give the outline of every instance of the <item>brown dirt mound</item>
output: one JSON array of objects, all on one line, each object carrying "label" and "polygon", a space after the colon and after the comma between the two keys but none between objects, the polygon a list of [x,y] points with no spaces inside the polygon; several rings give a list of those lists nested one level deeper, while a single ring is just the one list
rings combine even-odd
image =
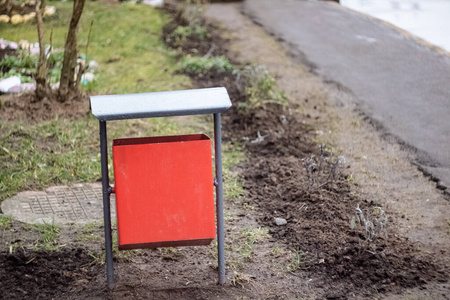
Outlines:
[{"label": "brown dirt mound", "polygon": [[28,253],[21,251],[12,254],[4,253],[0,253],[0,268],[4,271],[0,273],[0,294],[2,299],[52,299],[56,296],[60,299],[83,290],[85,286],[99,274],[104,273],[104,268],[95,262],[91,256],[82,249],[69,249],[58,252],[32,252]]},{"label": "brown dirt mound", "polygon": [[78,118],[86,115],[89,111],[89,100],[87,95],[82,95],[80,99],[65,102],[63,103],[56,100],[56,95],[51,95],[41,101],[36,101],[35,93],[26,93],[22,94],[11,94],[0,96],[0,120],[7,121],[21,120],[26,123],[36,123],[42,121],[51,119],[57,116],[72,119]]},{"label": "brown dirt mound", "polygon": [[[388,223],[388,234],[368,243],[362,234],[350,228],[350,221],[358,204],[362,209],[377,206],[360,198],[351,191],[351,187],[342,174],[337,181],[328,183],[322,178],[322,185],[312,190],[302,159],[318,152],[318,147],[310,143],[312,134],[298,116],[291,116],[279,106],[269,106],[255,111],[251,115],[244,118],[234,110],[224,117],[224,129],[232,128],[232,132],[228,132],[223,136],[234,141],[244,136],[256,139],[258,133],[266,138],[260,142],[246,142],[246,148],[250,154],[249,161],[240,167],[247,192],[244,201],[258,208],[257,214],[260,222],[266,226],[271,227],[271,234],[292,247],[302,255],[302,262],[298,267],[309,270],[314,274],[319,274],[328,280],[347,283],[334,296],[344,297],[356,287],[366,296],[375,292],[380,293],[423,285],[431,281],[445,282],[448,278],[448,272],[440,264],[439,260],[419,252],[417,248],[405,239],[395,234],[395,222],[391,219]],[[285,218],[288,223],[284,226],[274,226],[275,217]]]},{"label": "brown dirt mound", "polygon": [[0,15],[6,14],[7,15],[12,16],[17,14],[22,15],[27,14],[33,12],[35,12],[35,5],[29,4],[17,5],[19,4],[13,4],[11,9],[8,13],[8,9],[7,11],[6,7],[0,7]]}]

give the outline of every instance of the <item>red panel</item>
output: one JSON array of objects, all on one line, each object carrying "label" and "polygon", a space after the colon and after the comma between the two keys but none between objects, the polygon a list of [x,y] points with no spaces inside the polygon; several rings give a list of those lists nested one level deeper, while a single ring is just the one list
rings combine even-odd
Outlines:
[{"label": "red panel", "polygon": [[116,199],[119,239],[119,249],[152,248],[167,246],[200,245],[208,245],[215,236],[215,226],[211,146],[211,140],[206,135],[185,135],[181,136],[117,139],[113,141],[113,153]]}]

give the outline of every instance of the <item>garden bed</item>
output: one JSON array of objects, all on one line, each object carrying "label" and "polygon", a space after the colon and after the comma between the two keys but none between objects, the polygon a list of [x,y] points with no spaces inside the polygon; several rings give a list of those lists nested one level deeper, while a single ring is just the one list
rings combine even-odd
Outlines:
[{"label": "garden bed", "polygon": [[[229,142],[243,144],[249,155],[247,161],[239,166],[239,172],[246,192],[243,198],[243,205],[257,207],[255,213],[260,224],[269,227],[272,237],[283,242],[299,255],[299,271],[309,272],[313,277],[320,276],[318,287],[327,286],[329,298],[345,298],[349,295],[362,295],[367,297],[375,293],[400,292],[404,289],[425,285],[430,282],[447,282],[449,274],[443,264],[443,259],[421,252],[415,245],[396,233],[396,215],[389,216],[385,231],[371,241],[366,240],[364,228],[351,225],[357,207],[368,213],[381,205],[361,199],[355,191],[357,187],[345,170],[334,180],[327,180],[328,173],[321,175],[309,175],[303,159],[313,156],[320,157],[319,145],[312,143],[314,132],[308,125],[308,120],[301,115],[290,113],[298,108],[291,104],[290,110],[278,104],[262,105],[245,114],[239,111],[240,104],[249,100],[245,92],[245,83],[233,72],[224,73],[210,72],[195,74],[188,73],[200,88],[226,86],[234,106],[223,117],[224,139]],[[188,43],[181,48],[185,53],[193,53],[191,46],[202,50],[196,55],[206,55],[205,50],[217,46],[219,55],[227,52],[227,41],[220,38],[220,34],[213,32],[206,38],[192,45]],[[286,225],[279,226],[275,225],[275,218],[281,218],[287,221]],[[326,152],[322,154],[331,161],[333,157],[332,153]],[[315,185],[311,187],[311,176],[317,176]],[[172,23],[171,28],[177,27]]]}]

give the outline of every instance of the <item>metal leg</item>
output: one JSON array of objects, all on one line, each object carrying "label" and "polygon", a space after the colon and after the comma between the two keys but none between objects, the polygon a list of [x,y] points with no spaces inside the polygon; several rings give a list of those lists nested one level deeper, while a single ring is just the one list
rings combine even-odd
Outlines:
[{"label": "metal leg", "polygon": [[114,270],[113,266],[112,245],[111,213],[110,212],[110,200],[111,188],[109,184],[108,163],[107,138],[106,121],[100,121],[100,139],[101,161],[102,181],[103,201],[104,221],[105,243],[106,258],[107,276],[107,282],[109,287],[112,288],[114,283]]},{"label": "metal leg", "polygon": [[220,285],[225,283],[225,267],[224,244],[224,229],[223,206],[223,189],[222,168],[221,131],[221,117],[220,113],[215,113],[214,116],[215,149],[215,159],[216,181],[216,203],[217,225],[218,256],[219,280]]}]

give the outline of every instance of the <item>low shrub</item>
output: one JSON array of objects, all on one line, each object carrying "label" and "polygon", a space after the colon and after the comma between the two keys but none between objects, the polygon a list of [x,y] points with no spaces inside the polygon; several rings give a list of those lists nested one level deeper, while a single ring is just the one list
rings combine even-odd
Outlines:
[{"label": "low shrub", "polygon": [[229,62],[227,58],[223,56],[207,58],[205,57],[197,57],[185,56],[179,64],[179,69],[186,73],[198,75],[199,74],[204,74],[208,72],[220,73],[229,72],[233,72],[235,69],[231,63]]},{"label": "low shrub", "polygon": [[264,65],[252,65],[251,66],[247,66],[239,72],[240,80],[245,81],[245,91],[248,101],[238,103],[238,108],[240,112],[245,113],[253,109],[261,106],[267,103],[274,103],[282,105],[287,105],[287,99],[284,94],[284,93],[279,90],[275,78],[270,73]]}]

